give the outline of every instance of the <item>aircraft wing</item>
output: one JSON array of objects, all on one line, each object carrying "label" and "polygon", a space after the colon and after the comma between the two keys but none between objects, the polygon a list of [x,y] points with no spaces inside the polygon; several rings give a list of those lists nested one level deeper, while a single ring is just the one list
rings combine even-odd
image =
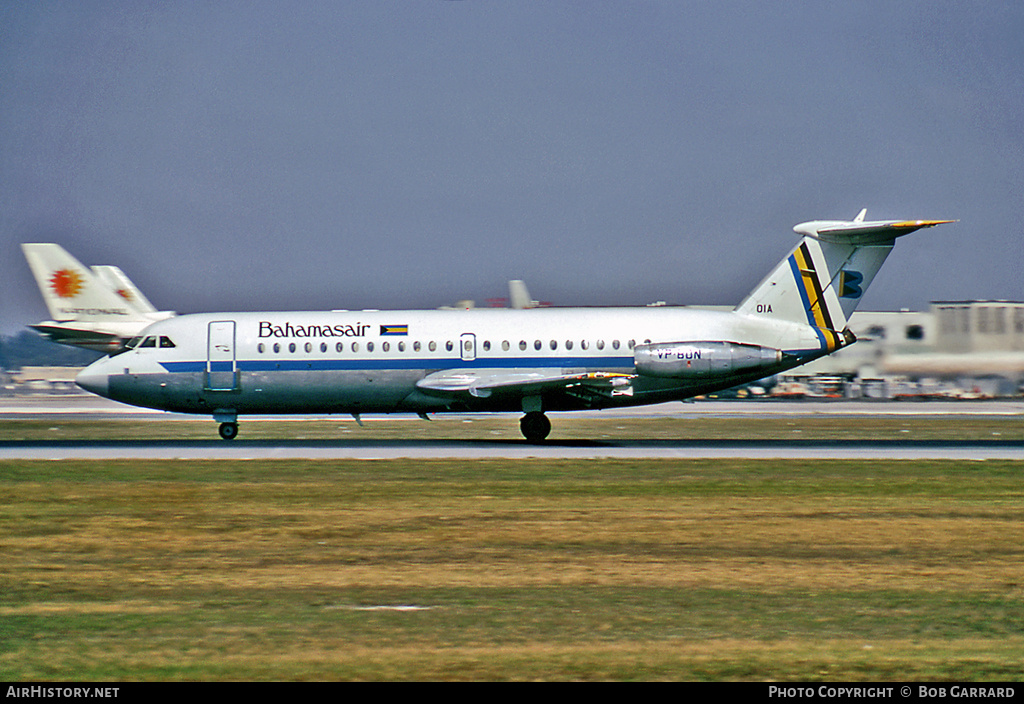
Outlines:
[{"label": "aircraft wing", "polygon": [[120,334],[83,328],[77,328],[50,321],[28,326],[54,342],[70,345],[107,353],[121,349],[124,339]]},{"label": "aircraft wing", "polygon": [[553,390],[569,391],[573,390],[584,391],[606,396],[632,394],[632,389],[630,385],[631,375],[611,372],[564,372],[558,369],[454,369],[435,372],[418,381],[416,386],[425,391],[444,394],[468,393],[474,397],[487,398],[497,391],[519,396],[527,396]]}]

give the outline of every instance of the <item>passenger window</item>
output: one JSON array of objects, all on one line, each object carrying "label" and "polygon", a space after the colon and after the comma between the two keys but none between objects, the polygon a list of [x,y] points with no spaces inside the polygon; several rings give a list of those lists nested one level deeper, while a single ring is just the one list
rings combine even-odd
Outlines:
[{"label": "passenger window", "polygon": [[413,345],[413,349],[416,353],[417,352],[421,351],[421,343],[418,341],[414,341]]},{"label": "passenger window", "polygon": [[581,341],[581,348],[586,351],[589,347],[589,341],[585,340]]},{"label": "passenger window", "polygon": [[629,349],[633,349],[635,346],[635,340],[629,340],[627,344],[627,345]]},{"label": "passenger window", "polygon": [[342,342],[338,342],[335,347],[336,351],[336,352],[340,353],[342,352],[344,347]]},{"label": "passenger window", "polygon": [[289,343],[289,347],[288,349],[290,353],[294,353],[296,350],[296,344],[294,343]]},{"label": "passenger window", "polygon": [[437,347],[437,346],[435,341],[430,341],[428,347],[429,347],[429,351],[432,352],[436,351]]},{"label": "passenger window", "polygon": [[524,352],[527,348],[527,344],[525,340],[521,340],[519,344],[519,349]]},{"label": "passenger window", "polygon": [[374,350],[374,344],[371,340],[371,342],[367,342],[366,348],[368,353],[369,352],[373,352]]},{"label": "passenger window", "polygon": [[510,348],[510,344],[508,340],[504,340],[502,343],[502,350],[507,352]]},{"label": "passenger window", "polygon": [[445,345],[446,350],[450,353],[453,349],[453,345],[452,341],[447,341]]},{"label": "passenger window", "polygon": [[278,343],[274,343],[273,348],[274,353],[280,353],[280,344]]},{"label": "passenger window", "polygon": [[404,352],[406,348],[405,342],[404,341],[400,341],[397,346],[399,352]]},{"label": "passenger window", "polygon": [[596,343],[596,348],[599,350],[603,350],[606,343],[602,340],[597,340]]},{"label": "passenger window", "polygon": [[351,345],[351,351],[356,354],[359,350],[359,343],[354,341]]},{"label": "passenger window", "polygon": [[320,346],[320,349],[321,353],[326,353],[328,348],[328,346],[326,342],[322,342]]},{"label": "passenger window", "polygon": [[565,344],[567,350],[571,350],[573,347],[573,341],[571,340],[567,340]]},{"label": "passenger window", "polygon": [[304,349],[307,354],[312,352],[312,343],[308,342],[304,344]]},{"label": "passenger window", "polygon": [[549,344],[551,350],[557,350],[557,341],[553,340],[551,340]]},{"label": "passenger window", "polygon": [[390,346],[389,342],[385,341],[382,344],[382,351],[384,352],[388,352],[390,348]]},{"label": "passenger window", "polygon": [[612,348],[616,350],[618,350],[620,346],[620,344],[619,340],[613,340],[612,344]]},{"label": "passenger window", "polygon": [[257,347],[257,349],[258,353],[263,354],[265,351],[265,347],[264,343],[259,343]]},{"label": "passenger window", "polygon": [[491,346],[490,342],[485,340],[483,343],[483,347],[484,351],[490,351]]},{"label": "passenger window", "polygon": [[542,342],[539,340],[535,340],[534,345],[534,349],[539,351],[542,347]]}]

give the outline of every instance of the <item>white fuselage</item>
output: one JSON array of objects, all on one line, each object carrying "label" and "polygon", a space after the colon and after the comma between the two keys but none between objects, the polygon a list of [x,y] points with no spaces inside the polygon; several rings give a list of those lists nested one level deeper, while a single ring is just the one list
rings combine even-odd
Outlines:
[{"label": "white fuselage", "polygon": [[[592,372],[621,374],[627,386],[605,395],[563,393],[548,386],[537,393],[545,411],[644,404],[685,398],[760,378],[797,365],[826,352],[811,326],[724,311],[671,307],[574,308],[228,313],[188,315],[157,322],[142,333],[146,341],[127,351],[96,362],[79,376],[80,385],[104,396],[135,405],[192,413],[322,413],[478,411],[522,411],[524,394],[514,388],[493,394],[453,393],[417,386],[428,376],[450,371],[528,374],[533,370],[569,374]],[[783,350],[782,361],[753,370],[732,370],[690,379],[654,378],[636,374],[635,345],[705,340],[730,342]]]}]

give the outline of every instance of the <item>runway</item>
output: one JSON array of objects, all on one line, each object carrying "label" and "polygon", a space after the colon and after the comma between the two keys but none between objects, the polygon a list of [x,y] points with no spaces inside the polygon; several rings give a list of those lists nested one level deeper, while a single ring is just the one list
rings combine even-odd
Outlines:
[{"label": "runway", "polygon": [[[537,446],[518,439],[472,437],[470,429],[465,439],[395,439],[359,438],[355,433],[334,439],[247,439],[243,436],[230,442],[214,438],[178,440],[96,440],[0,441],[0,460],[126,459],[243,460],[290,459],[521,459],[534,458],[557,459],[735,458],[752,459],[887,459],[1024,460],[1024,441],[993,438],[980,441],[959,441],[899,439],[871,440],[806,440],[789,438],[749,440],[716,440],[623,438],[586,440],[552,440]],[[954,421],[957,416],[998,416],[1024,419],[1024,400],[1011,399],[994,401],[946,402],[888,402],[854,401],[771,402],[704,401],[579,414],[557,414],[563,418],[578,415],[605,417],[692,417],[847,416],[942,416]],[[154,422],[170,418],[201,418],[133,408],[91,396],[25,398],[0,400],[0,418],[95,419]],[[423,421],[407,416],[379,416],[381,422],[398,424]],[[509,424],[514,428],[515,416],[509,415]]]},{"label": "runway", "polygon": [[[557,417],[625,417],[768,416],[842,416],[913,415],[976,416],[980,415],[1019,416],[1024,421],[1024,396],[1004,399],[931,401],[852,400],[840,399],[770,400],[707,400],[669,403],[616,409],[559,413]],[[65,417],[146,420],[168,418],[203,418],[208,416],[178,414],[126,405],[90,394],[78,393],[59,395],[33,395],[0,397],[0,418]],[[410,413],[391,416],[379,415],[375,417],[397,420],[416,419]],[[294,420],[304,416],[280,416]],[[319,419],[326,416],[308,416]]]},{"label": "runway", "polygon": [[876,441],[729,440],[711,441],[676,440],[552,441],[539,446],[516,440],[344,440],[238,440],[227,442],[219,440],[159,441],[0,441],[0,460],[128,459],[237,460],[298,459],[507,459],[649,459],[668,458],[819,459],[887,459],[1024,460],[1024,441],[951,442],[922,440]]}]

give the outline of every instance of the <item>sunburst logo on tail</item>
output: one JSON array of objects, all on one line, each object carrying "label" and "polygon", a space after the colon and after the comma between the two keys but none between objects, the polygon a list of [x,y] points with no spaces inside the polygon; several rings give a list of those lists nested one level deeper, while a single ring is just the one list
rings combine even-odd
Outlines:
[{"label": "sunburst logo on tail", "polygon": [[116,290],[117,295],[121,296],[124,300],[131,302],[133,299],[133,295],[131,291],[127,289],[122,288]]},{"label": "sunburst logo on tail", "polygon": [[63,269],[55,272],[49,280],[50,286],[57,296],[63,298],[72,298],[78,295],[84,286],[84,281],[80,275],[72,269]]}]

